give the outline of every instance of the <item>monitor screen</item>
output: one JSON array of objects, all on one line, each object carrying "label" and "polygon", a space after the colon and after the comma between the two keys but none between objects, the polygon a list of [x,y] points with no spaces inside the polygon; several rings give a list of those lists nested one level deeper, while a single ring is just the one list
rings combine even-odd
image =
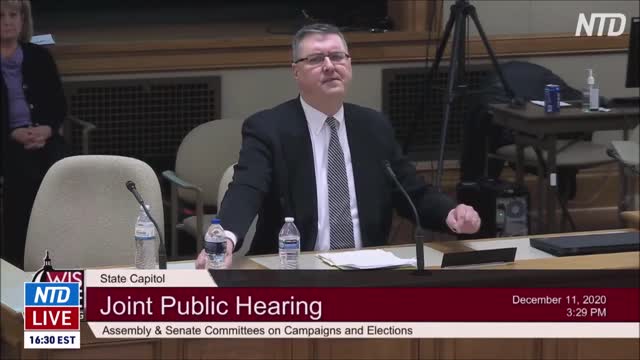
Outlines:
[{"label": "monitor screen", "polygon": [[636,88],[640,87],[638,68],[640,65],[639,61],[640,49],[640,17],[634,17],[631,22],[630,39],[628,53],[626,85],[627,88]]}]

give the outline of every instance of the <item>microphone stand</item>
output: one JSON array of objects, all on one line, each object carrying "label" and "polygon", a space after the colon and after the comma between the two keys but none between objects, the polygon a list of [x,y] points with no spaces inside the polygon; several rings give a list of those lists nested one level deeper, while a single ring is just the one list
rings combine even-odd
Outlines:
[{"label": "microphone stand", "polygon": [[138,192],[135,185],[132,181],[127,181],[126,186],[129,191],[133,194],[137,202],[141,205],[143,210],[153,224],[157,232],[160,244],[159,245],[158,259],[159,265],[159,269],[167,269],[167,259],[166,250],[163,237],[159,227],[157,223],[146,207],[146,205],[144,201]]},{"label": "microphone stand", "polygon": [[430,275],[430,272],[424,270],[425,263],[424,256],[424,230],[421,225],[419,216],[416,208],[413,202],[404,188],[398,180],[388,161],[384,161],[384,166],[389,176],[394,182],[409,204],[415,217],[416,227],[414,234],[414,238],[416,249],[416,275]]}]

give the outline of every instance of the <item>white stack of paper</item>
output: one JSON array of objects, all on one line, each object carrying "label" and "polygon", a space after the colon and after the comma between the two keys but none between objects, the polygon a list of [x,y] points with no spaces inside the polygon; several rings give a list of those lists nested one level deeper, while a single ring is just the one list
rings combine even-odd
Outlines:
[{"label": "white stack of paper", "polygon": [[416,267],[416,258],[406,259],[399,258],[392,253],[381,249],[374,249],[370,250],[366,250],[335,252],[317,254],[319,258],[328,264],[343,269],[369,269],[390,268],[404,266]]},{"label": "white stack of paper", "polygon": [[[534,104],[539,106],[544,107],[544,101],[540,100],[531,100],[530,102]],[[560,107],[566,107],[571,106],[571,104],[564,102],[561,101],[560,103]]]},{"label": "white stack of paper", "polygon": [[31,43],[33,43],[39,45],[51,45],[55,44],[55,42],[51,34],[46,34],[42,35],[36,35],[31,38]]}]

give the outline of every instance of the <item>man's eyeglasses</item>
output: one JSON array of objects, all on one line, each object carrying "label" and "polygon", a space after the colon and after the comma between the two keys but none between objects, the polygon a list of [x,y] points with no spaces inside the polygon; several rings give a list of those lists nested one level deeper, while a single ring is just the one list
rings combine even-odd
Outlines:
[{"label": "man's eyeglasses", "polygon": [[293,63],[299,63],[305,60],[309,65],[313,66],[317,66],[323,63],[327,57],[333,63],[341,63],[345,61],[351,56],[344,52],[330,52],[332,53],[325,54],[319,53],[310,55],[306,57],[298,59]]}]

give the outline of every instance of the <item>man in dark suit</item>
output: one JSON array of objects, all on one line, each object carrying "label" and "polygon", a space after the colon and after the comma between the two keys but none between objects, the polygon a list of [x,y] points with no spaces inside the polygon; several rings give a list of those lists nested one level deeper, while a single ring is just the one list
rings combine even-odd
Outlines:
[{"label": "man in dark suit", "polygon": [[[242,130],[243,142],[233,178],[219,210],[219,217],[228,237],[228,253],[239,247],[255,215],[259,214],[257,226],[250,250],[251,254],[276,253],[278,248],[278,234],[285,217],[293,217],[301,235],[301,251],[316,251],[384,245],[387,241],[394,208],[403,217],[413,219],[412,209],[387,174],[384,165],[387,161],[419,209],[421,224],[427,228],[474,234],[480,227],[480,217],[470,206],[455,204],[450,198],[423,182],[412,165],[400,153],[390,124],[378,111],[343,102],[352,77],[351,60],[343,35],[334,26],[318,24],[304,27],[294,36],[292,70],[300,91],[299,97],[253,115],[245,121]],[[200,256],[199,265],[205,260]]]}]

